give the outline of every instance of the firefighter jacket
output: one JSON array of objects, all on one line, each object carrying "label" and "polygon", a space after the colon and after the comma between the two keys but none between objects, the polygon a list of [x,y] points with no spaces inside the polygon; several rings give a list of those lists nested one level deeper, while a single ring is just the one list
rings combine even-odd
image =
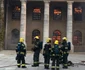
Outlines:
[{"label": "firefighter jacket", "polygon": [[23,42],[19,42],[17,46],[16,47],[16,52],[18,55],[21,54],[25,56],[26,56],[26,51],[25,44]]},{"label": "firefighter jacket", "polygon": [[[56,50],[55,46],[57,45],[54,45],[51,50],[51,58],[56,57],[54,56],[59,56],[60,55],[60,51],[61,49],[58,44],[57,46],[58,46],[57,50]],[[58,51],[59,52],[54,52],[57,51]]]},{"label": "firefighter jacket", "polygon": [[50,56],[51,50],[51,45],[52,44],[48,43],[44,45],[43,55],[46,56]]},{"label": "firefighter jacket", "polygon": [[69,51],[69,47],[67,41],[63,41],[62,44],[62,51],[64,52],[68,52]]},{"label": "firefighter jacket", "polygon": [[42,48],[42,42],[38,41],[37,40],[34,44],[34,47],[31,49],[35,52],[36,51],[40,51]]}]

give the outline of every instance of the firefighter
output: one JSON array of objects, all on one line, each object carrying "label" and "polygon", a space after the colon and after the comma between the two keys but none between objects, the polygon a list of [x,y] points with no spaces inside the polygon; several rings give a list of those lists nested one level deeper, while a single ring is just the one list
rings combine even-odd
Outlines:
[{"label": "firefighter", "polygon": [[71,42],[68,42],[68,57],[67,55],[68,66],[74,65],[73,64],[71,61],[68,61],[69,51],[70,53],[71,47]]},{"label": "firefighter", "polygon": [[[52,66],[52,70],[56,70],[54,69],[59,70],[59,56],[60,52],[59,47],[59,41],[57,40],[55,40],[54,45],[52,48],[51,53]],[[56,66],[55,64],[56,62]]]},{"label": "firefighter", "polygon": [[20,42],[19,40],[17,47],[16,45],[16,51],[17,55],[16,58],[17,62],[17,66],[19,69],[22,65],[22,68],[26,68],[25,62],[26,50],[26,48],[24,42],[23,44],[24,40],[23,38],[20,38]]},{"label": "firefighter", "polygon": [[59,42],[59,48],[60,52],[59,57],[59,64],[62,64],[63,60],[63,58],[62,47],[61,42]]},{"label": "firefighter", "polygon": [[34,53],[33,58],[33,63],[32,67],[40,66],[39,65],[39,55],[42,48],[42,42],[40,42],[39,36],[35,36],[34,39],[35,39],[34,46],[32,49]]},{"label": "firefighter", "polygon": [[49,69],[50,59],[51,46],[51,38],[48,38],[46,41],[46,45],[45,43],[43,51],[44,61],[44,67],[45,69]]},{"label": "firefighter", "polygon": [[63,57],[63,68],[67,69],[68,67],[68,47],[67,38],[65,37],[63,37],[62,44]]}]

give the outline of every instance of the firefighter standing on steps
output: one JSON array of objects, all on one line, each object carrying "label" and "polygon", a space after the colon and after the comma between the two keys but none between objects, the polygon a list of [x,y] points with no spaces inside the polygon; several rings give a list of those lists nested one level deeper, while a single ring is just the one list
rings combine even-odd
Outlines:
[{"label": "firefighter standing on steps", "polygon": [[33,59],[33,63],[32,67],[40,66],[39,65],[39,55],[42,48],[42,42],[40,42],[39,36],[35,36],[34,39],[35,39],[34,46],[33,45],[32,51],[34,52]]},{"label": "firefighter standing on steps", "polygon": [[20,40],[16,48],[16,52],[17,54],[16,58],[17,62],[17,66],[19,69],[22,65],[22,68],[26,68],[25,62],[26,50],[24,42],[23,44],[24,40],[23,38],[20,38]]},{"label": "firefighter standing on steps", "polygon": [[51,38],[48,38],[46,41],[46,45],[45,43],[43,51],[44,61],[44,67],[45,69],[49,69],[50,59],[51,46]]},{"label": "firefighter standing on steps", "polygon": [[[53,70],[57,69],[55,70],[59,70],[59,55],[60,51],[59,46],[59,41],[57,40],[55,40],[54,45],[52,48],[51,53],[52,66],[51,70],[52,69]],[[56,62],[56,66],[55,64]]]}]

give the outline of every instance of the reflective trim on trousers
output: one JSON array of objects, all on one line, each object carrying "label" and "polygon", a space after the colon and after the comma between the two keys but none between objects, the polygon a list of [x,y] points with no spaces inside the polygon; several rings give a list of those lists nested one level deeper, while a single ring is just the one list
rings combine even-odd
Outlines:
[{"label": "reflective trim on trousers", "polygon": [[64,66],[68,66],[68,64],[64,64]]},{"label": "reflective trim on trousers", "polygon": [[68,52],[63,52],[63,54],[70,53]]},{"label": "reflective trim on trousers", "polygon": [[17,64],[17,66],[20,66],[20,64]]},{"label": "reflective trim on trousers", "polygon": [[54,66],[50,67],[53,68],[57,68]]},{"label": "reflective trim on trousers", "polygon": [[56,66],[56,68],[59,68],[59,66]]},{"label": "reflective trim on trousers", "polygon": [[50,47],[49,50],[52,50]]},{"label": "reflective trim on trousers", "polygon": [[34,64],[38,64],[40,62],[34,62]]},{"label": "reflective trim on trousers", "polygon": [[25,64],[22,64],[22,66],[25,66]]},{"label": "reflective trim on trousers", "polygon": [[49,64],[44,64],[45,66],[49,66]]},{"label": "reflective trim on trousers", "polygon": [[20,52],[20,54],[24,54],[24,52]]}]

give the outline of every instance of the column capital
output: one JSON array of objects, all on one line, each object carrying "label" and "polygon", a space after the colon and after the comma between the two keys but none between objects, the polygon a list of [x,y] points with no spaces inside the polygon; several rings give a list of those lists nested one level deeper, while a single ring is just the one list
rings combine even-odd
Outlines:
[{"label": "column capital", "polygon": [[1,2],[4,2],[4,0],[1,0]]},{"label": "column capital", "polygon": [[27,0],[19,0],[22,2],[27,2]]},{"label": "column capital", "polygon": [[49,3],[51,1],[47,0],[44,0],[44,3]]},{"label": "column capital", "polygon": [[67,1],[68,4],[71,4],[75,1]]}]

